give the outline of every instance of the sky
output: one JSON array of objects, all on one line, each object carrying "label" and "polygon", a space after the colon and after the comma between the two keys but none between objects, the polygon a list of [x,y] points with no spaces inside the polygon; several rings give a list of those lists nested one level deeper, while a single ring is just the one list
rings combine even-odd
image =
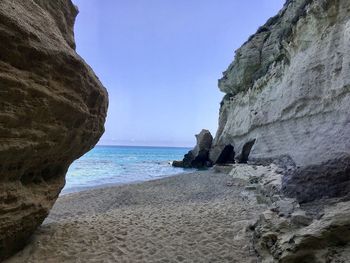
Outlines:
[{"label": "sky", "polygon": [[72,0],[78,6],[79,14],[76,21],[75,32],[77,51],[93,69],[109,93],[109,106],[105,133],[100,140],[99,145],[195,146],[195,135],[203,128],[210,130],[214,136],[218,127],[219,104],[224,94],[220,92],[217,86],[218,80],[234,58],[234,51],[242,45],[257,29],[282,8],[285,0],[126,0]]}]

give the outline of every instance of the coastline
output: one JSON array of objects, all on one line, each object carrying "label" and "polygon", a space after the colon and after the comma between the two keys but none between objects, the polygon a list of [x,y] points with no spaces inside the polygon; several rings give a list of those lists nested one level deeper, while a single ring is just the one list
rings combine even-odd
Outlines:
[{"label": "coastline", "polygon": [[249,241],[252,233],[248,230],[249,226],[266,207],[256,203],[253,193],[245,190],[244,183],[238,179],[233,179],[230,175],[210,170],[175,175],[140,183],[125,184],[87,190],[60,196],[43,225],[38,229],[25,249],[20,252],[5,262],[84,262],[88,261],[109,262],[194,262],[198,261],[211,262],[250,262],[257,258]]},{"label": "coastline", "polygon": [[157,147],[138,147],[134,146],[130,147],[124,146],[98,146],[93,149],[73,163],[68,170],[66,177],[66,182],[65,186],[61,192],[63,194],[81,191],[95,188],[97,186],[98,188],[130,183],[141,182],[160,178],[171,175],[180,173],[191,172],[191,170],[180,169],[172,167],[172,161],[181,158],[186,152],[185,148]]},{"label": "coastline", "polygon": [[[180,175],[190,174],[195,172],[197,170],[192,168],[188,168],[184,171],[176,173],[163,175],[157,177],[153,177],[148,179],[138,180],[128,182],[112,183],[108,183],[100,184],[92,186],[72,187],[71,187],[67,189],[63,188],[59,196],[61,197],[62,196],[81,192],[94,190],[99,189],[114,187],[116,187],[128,185],[139,184],[152,181],[159,180],[170,177]],[[202,170],[205,171],[209,169],[207,169]]]},{"label": "coastline", "polygon": [[153,178],[146,180],[139,180],[130,182],[112,183],[107,183],[93,186],[75,187],[70,188],[66,190],[63,188],[59,196],[60,197],[72,194],[76,194],[81,192],[97,190],[97,189],[101,189],[118,187],[130,185],[146,183],[147,182],[159,180],[174,176],[181,175],[189,174],[193,173],[193,171],[191,172],[185,172],[173,174],[164,175],[157,178]]}]

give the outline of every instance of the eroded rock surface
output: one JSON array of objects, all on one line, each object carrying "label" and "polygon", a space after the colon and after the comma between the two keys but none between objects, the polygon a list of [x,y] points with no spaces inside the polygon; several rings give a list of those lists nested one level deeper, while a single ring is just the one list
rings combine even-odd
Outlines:
[{"label": "eroded rock surface", "polygon": [[66,171],[71,163],[94,146],[104,131],[104,124],[107,108],[107,92],[91,69],[76,53],[73,32],[73,26],[78,9],[68,0],[57,0],[53,1],[39,0],[18,1],[2,0],[0,6],[0,148],[0,261],[23,246],[25,241],[45,218],[64,185]]},{"label": "eroded rock surface", "polygon": [[350,248],[349,244],[350,238],[350,213],[350,203],[347,198],[338,198],[320,199],[316,201],[303,204],[298,203],[297,199],[285,197],[282,192],[282,178],[281,169],[277,166],[273,164],[266,166],[239,164],[234,164],[230,173],[233,179],[240,180],[245,185],[245,189],[250,192],[254,192],[257,203],[268,205],[268,209],[262,213],[254,224],[250,227],[254,233],[253,243],[258,257],[258,262],[269,263],[345,263],[350,262]]},{"label": "eroded rock surface", "polygon": [[264,163],[279,159],[281,164],[287,166],[291,169],[284,181],[284,192],[293,197],[298,196],[303,203],[325,196],[332,197],[350,191],[350,171],[349,167],[350,145],[350,102],[350,2],[346,0],[289,0],[276,17],[272,18],[236,52],[235,60],[224,73],[223,77],[219,82],[220,90],[226,93],[221,105],[219,126],[209,158],[215,163],[227,145],[233,146],[236,160],[240,162],[249,162]]},{"label": "eroded rock surface", "polygon": [[[258,201],[269,204],[270,208],[262,214],[254,227],[255,235],[255,247],[262,262],[303,263],[350,262],[349,230],[350,222],[349,216],[350,168],[350,87],[350,2],[346,0],[287,0],[282,10],[257,31],[236,53],[235,59],[219,81],[219,88],[226,94],[221,104],[219,126],[210,154],[211,161],[218,163],[228,147],[233,150],[235,162],[254,164],[277,164],[276,171],[266,169],[270,166],[233,165],[232,176],[245,178],[247,191],[255,191]],[[265,179],[274,174],[276,178],[271,181]]]},{"label": "eroded rock surface", "polygon": [[[350,235],[349,231],[350,223],[349,216],[350,206],[350,202],[340,202],[336,204],[328,205],[321,209],[319,214],[315,215],[306,210],[297,203],[296,200],[284,198],[274,203],[270,209],[262,213],[255,226],[255,247],[263,263],[298,263],[302,262],[313,263],[328,263],[332,262],[343,263],[349,262],[350,258],[350,245],[349,247]],[[328,201],[324,200],[325,204]],[[317,206],[317,204],[312,205]]]},{"label": "eroded rock surface", "polygon": [[211,166],[212,164],[209,159],[209,152],[211,148],[212,144],[213,138],[210,132],[210,131],[203,129],[200,133],[196,135],[196,140],[197,142],[195,147],[185,155],[183,160],[181,161],[175,161],[173,162],[173,166],[177,167],[192,168],[199,168]]}]

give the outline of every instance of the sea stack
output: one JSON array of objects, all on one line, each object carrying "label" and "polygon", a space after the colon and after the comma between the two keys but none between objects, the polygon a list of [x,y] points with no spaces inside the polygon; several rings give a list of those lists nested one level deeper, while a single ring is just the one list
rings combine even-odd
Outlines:
[{"label": "sea stack", "polygon": [[288,196],[297,197],[300,202],[310,201],[318,198],[347,195],[350,190],[350,36],[350,2],[346,0],[292,0],[288,0],[281,11],[264,25],[236,52],[235,59],[225,72],[219,82],[219,89],[226,94],[221,104],[218,130],[210,152],[210,159],[216,164],[226,147],[233,147],[236,162],[269,163],[274,161],[284,168],[283,190]]},{"label": "sea stack", "polygon": [[104,125],[108,103],[107,92],[91,69],[75,51],[73,28],[77,10],[70,0],[57,0],[53,1],[39,0],[23,1],[1,0],[0,5],[0,112],[0,181],[0,261],[7,257],[22,247],[27,239],[43,221],[57,198],[65,183],[65,175],[70,164],[94,146],[104,131]]},{"label": "sea stack", "polygon": [[175,167],[190,168],[203,168],[208,167],[212,165],[211,161],[209,159],[209,152],[211,148],[212,144],[213,138],[209,130],[203,129],[199,134],[195,135],[196,139],[196,146],[186,154],[185,155],[182,161],[174,161],[172,165]]}]

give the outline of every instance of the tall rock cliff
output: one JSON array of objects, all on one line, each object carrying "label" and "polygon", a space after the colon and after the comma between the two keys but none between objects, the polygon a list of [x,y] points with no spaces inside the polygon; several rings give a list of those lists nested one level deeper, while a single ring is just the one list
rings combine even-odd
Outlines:
[{"label": "tall rock cliff", "polygon": [[301,201],[308,201],[324,196],[346,195],[350,189],[350,26],[350,0],[288,0],[278,15],[272,18],[253,35],[236,53],[234,61],[224,73],[219,82],[219,89],[226,94],[221,104],[219,126],[210,155],[211,160],[216,162],[224,149],[229,145],[233,146],[236,160],[240,162],[267,162],[276,161],[287,169],[284,179],[284,190],[287,195],[295,196]]},{"label": "tall rock cliff", "polygon": [[27,0],[23,1],[1,0],[0,5],[0,261],[24,245],[25,241],[44,220],[64,185],[66,171],[71,163],[94,146],[104,131],[104,124],[107,108],[107,92],[90,68],[75,51],[73,28],[77,10],[70,0]]}]

